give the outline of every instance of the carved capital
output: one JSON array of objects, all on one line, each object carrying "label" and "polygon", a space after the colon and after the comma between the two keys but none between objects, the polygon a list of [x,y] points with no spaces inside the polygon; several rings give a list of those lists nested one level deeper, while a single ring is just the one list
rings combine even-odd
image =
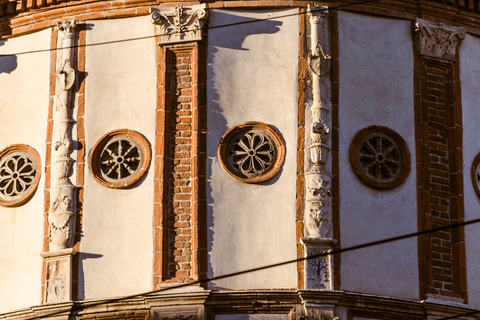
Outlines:
[{"label": "carved capital", "polygon": [[62,33],[63,31],[64,36],[69,36],[73,37],[74,35],[74,30],[76,27],[76,20],[74,19],[71,21],[58,22],[58,28]]},{"label": "carved capital", "polygon": [[156,30],[160,44],[198,41],[202,41],[202,30],[207,20],[208,13],[206,4],[202,4],[186,7],[178,6],[174,8],[150,8],[152,23],[156,24]]},{"label": "carved capital", "polygon": [[465,37],[466,35],[466,29],[461,27],[456,27],[448,26],[442,23],[434,23],[423,19],[417,18],[415,26],[415,31],[417,35],[417,43],[419,46],[419,50],[421,55],[447,59],[456,59],[456,51],[458,46]]}]

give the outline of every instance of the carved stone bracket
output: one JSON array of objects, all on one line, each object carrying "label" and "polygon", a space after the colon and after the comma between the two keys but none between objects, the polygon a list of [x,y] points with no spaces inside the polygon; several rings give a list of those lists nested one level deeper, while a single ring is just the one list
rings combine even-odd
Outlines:
[{"label": "carved stone bracket", "polygon": [[207,20],[208,13],[206,4],[201,4],[187,7],[178,6],[174,8],[151,8],[150,10],[152,22],[156,25],[156,33],[159,37],[159,44],[166,44],[197,41],[202,41],[202,30]]},{"label": "carved stone bracket", "polygon": [[423,19],[417,18],[415,25],[415,31],[417,35],[417,43],[419,47],[420,54],[422,55],[446,59],[456,59],[458,46],[465,37],[466,35],[466,28],[449,26],[442,23],[434,23]]}]

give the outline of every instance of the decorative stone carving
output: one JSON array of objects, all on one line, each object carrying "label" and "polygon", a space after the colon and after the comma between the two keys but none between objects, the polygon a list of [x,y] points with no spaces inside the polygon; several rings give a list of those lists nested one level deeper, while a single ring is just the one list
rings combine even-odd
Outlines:
[{"label": "decorative stone carving", "polygon": [[40,158],[37,152],[32,148],[26,145],[11,145],[0,152],[0,205],[9,207],[18,206],[26,202],[34,193],[38,185],[40,177]]},{"label": "decorative stone carving", "polygon": [[475,191],[478,197],[480,197],[480,154],[478,154],[475,158],[472,165],[471,170],[472,183]]},{"label": "decorative stone carving", "polygon": [[[330,79],[331,57],[329,53],[330,49],[329,28],[329,16],[327,7],[308,6],[308,11],[310,36],[308,61],[307,62],[310,78],[308,91],[311,95],[311,99],[307,96],[307,105],[310,105],[311,115],[311,123],[307,123],[306,127],[310,125],[309,140],[306,136],[306,146],[309,152],[311,165],[305,173],[306,189],[306,200],[304,216],[305,236],[301,241],[305,246],[305,253],[307,257],[318,253],[330,251],[335,243],[333,239],[332,222],[333,218],[332,195],[332,175],[329,171],[328,157],[330,150],[330,126],[329,111],[331,110]],[[323,257],[306,260],[305,288],[317,290],[333,290],[332,284],[333,262],[329,255]],[[321,319],[311,316],[307,319]]]},{"label": "decorative stone carving", "polygon": [[151,320],[191,320],[204,319],[204,305],[179,305],[174,307],[164,307],[156,308],[152,309],[152,315]]},{"label": "decorative stone carving", "polygon": [[74,214],[74,199],[75,187],[70,180],[72,173],[75,160],[70,157],[73,151],[72,131],[73,121],[72,87],[75,81],[75,72],[71,65],[74,54],[74,40],[75,36],[74,31],[76,24],[75,20],[58,23],[59,34],[61,37],[61,50],[58,51],[56,76],[57,81],[55,105],[54,122],[57,134],[54,136],[53,153],[53,176],[50,197],[51,201],[48,219],[50,230],[49,238],[50,240],[50,251],[60,251],[69,247],[71,242],[73,229],[71,220]]},{"label": "decorative stone carving", "polygon": [[150,8],[152,22],[156,25],[156,33],[159,37],[159,44],[176,43],[198,41],[202,41],[202,30],[207,20],[207,15],[208,13],[206,4],[202,4],[186,7],[178,6],[174,8]]},{"label": "decorative stone carving", "polygon": [[89,158],[89,162],[90,170],[97,182],[109,188],[127,188],[136,184],[144,175],[147,171],[150,163],[151,153],[148,141],[139,133],[128,129],[119,129],[108,133],[101,137],[95,145]]},{"label": "decorative stone carving", "polygon": [[285,153],[285,144],[279,133],[272,126],[257,122],[249,122],[230,128],[221,139],[218,151],[220,163],[226,172],[232,177],[240,181],[250,183],[257,183],[269,180],[278,173],[284,161]]},{"label": "decorative stone carving", "polygon": [[72,299],[72,285],[71,280],[72,258],[76,253],[74,249],[70,248],[71,249],[66,249],[55,252],[45,252],[41,254],[45,258],[46,264],[45,293],[45,303],[55,303],[68,301]]},{"label": "decorative stone carving", "polygon": [[350,149],[350,156],[352,167],[359,178],[369,186],[380,189],[389,189],[397,186],[404,182],[407,177],[410,170],[410,158],[408,148],[402,137],[397,133],[389,128],[378,126],[373,126],[363,129],[356,135],[351,144]]},{"label": "decorative stone carving", "polygon": [[417,18],[415,26],[415,31],[416,31],[420,54],[423,55],[447,59],[456,59],[456,50],[458,46],[465,37],[466,35],[466,29],[462,27],[458,27],[448,26],[442,23],[434,23],[423,19]]}]

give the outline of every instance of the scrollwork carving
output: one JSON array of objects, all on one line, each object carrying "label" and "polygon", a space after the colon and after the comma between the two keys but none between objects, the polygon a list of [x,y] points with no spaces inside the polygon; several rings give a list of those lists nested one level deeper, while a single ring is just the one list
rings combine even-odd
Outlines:
[{"label": "scrollwork carving", "polygon": [[152,22],[157,26],[157,32],[160,44],[167,43],[174,43],[194,41],[202,41],[202,30],[207,19],[207,8],[205,4],[198,5],[187,7],[178,6],[174,8],[154,8],[150,9]]},{"label": "scrollwork carving", "polygon": [[457,47],[466,36],[466,29],[462,27],[458,27],[448,26],[442,23],[434,23],[423,19],[417,18],[415,25],[415,29],[417,36],[418,43],[421,55],[432,56],[432,57],[448,59],[456,59],[457,52],[456,51]]}]

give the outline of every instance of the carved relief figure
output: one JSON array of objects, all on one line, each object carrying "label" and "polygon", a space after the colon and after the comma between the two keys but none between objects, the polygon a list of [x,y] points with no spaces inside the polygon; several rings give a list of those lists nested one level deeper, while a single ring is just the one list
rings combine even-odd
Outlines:
[{"label": "carved relief figure", "polygon": [[319,202],[312,202],[307,204],[309,212],[306,221],[308,232],[308,236],[318,238],[327,238],[329,232],[331,228],[332,208],[330,204],[325,205]]}]

